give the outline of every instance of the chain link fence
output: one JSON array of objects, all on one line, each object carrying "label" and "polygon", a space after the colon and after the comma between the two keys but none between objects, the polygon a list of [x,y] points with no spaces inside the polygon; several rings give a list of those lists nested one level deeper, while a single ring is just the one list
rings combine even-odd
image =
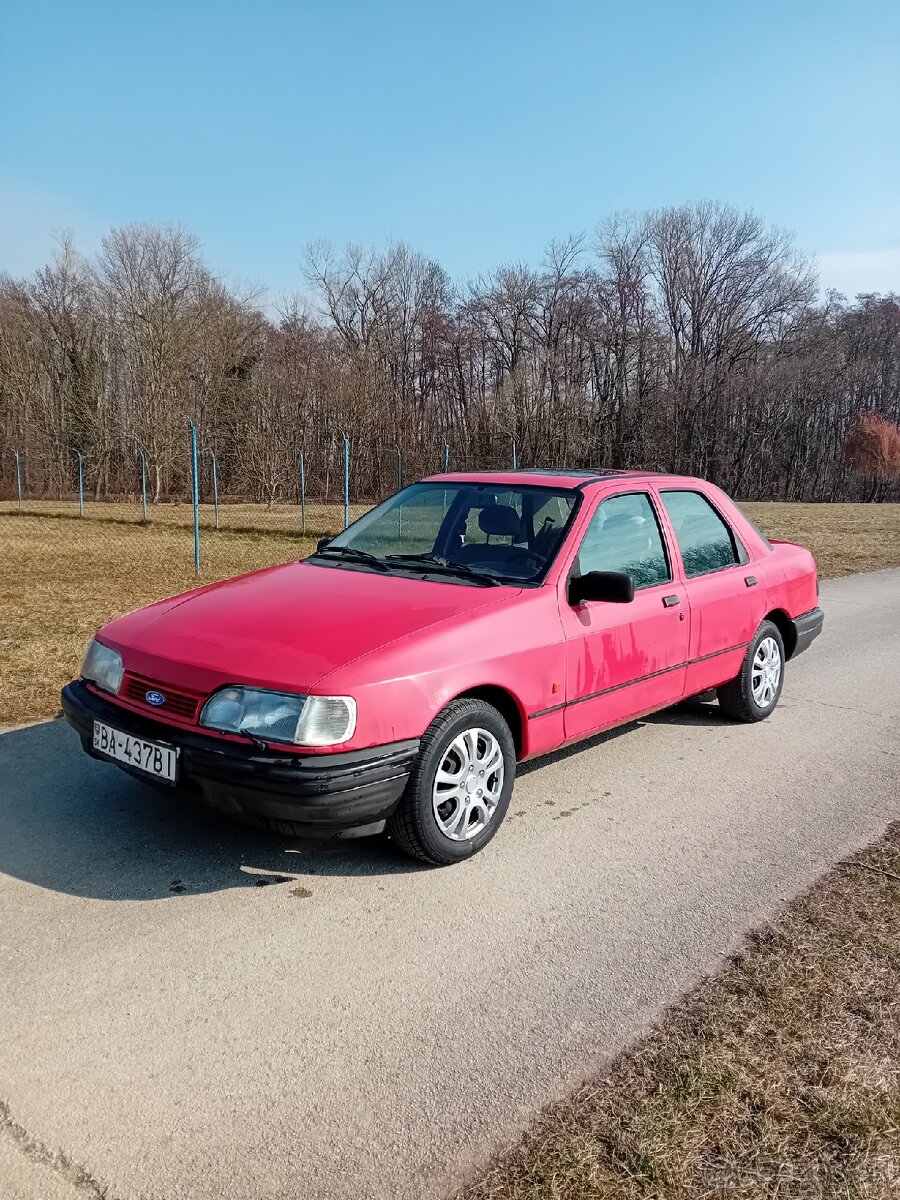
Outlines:
[{"label": "chain link fence", "polygon": [[248,477],[247,463],[235,464],[203,440],[202,431],[192,429],[181,458],[159,464],[148,450],[98,462],[74,449],[59,462],[31,461],[27,452],[11,451],[0,466],[0,518],[42,519],[44,536],[51,521],[72,552],[104,543],[110,553],[118,546],[131,557],[163,553],[162,567],[192,568],[200,578],[217,578],[247,564],[247,569],[305,555],[319,537],[335,533],[399,489],[423,477],[447,471],[502,470],[522,465],[514,441],[505,451],[489,454],[456,453],[447,442],[412,449],[355,442],[351,437],[337,438],[327,452],[299,452],[292,477],[282,468],[267,475],[263,464],[253,471],[254,489],[237,488],[232,481]]}]

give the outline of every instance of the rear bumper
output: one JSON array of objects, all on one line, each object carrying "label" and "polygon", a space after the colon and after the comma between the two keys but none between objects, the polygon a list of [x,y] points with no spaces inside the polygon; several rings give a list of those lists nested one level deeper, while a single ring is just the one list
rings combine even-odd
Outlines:
[{"label": "rear bumper", "polygon": [[824,612],[818,607],[792,620],[797,637],[791,657],[795,657],[804,651],[822,631],[824,620]]},{"label": "rear bumper", "polygon": [[315,755],[294,754],[246,746],[210,735],[185,731],[133,713],[91,692],[80,680],[66,685],[61,694],[63,715],[79,735],[85,752],[145,780],[149,778],[93,750],[93,722],[100,719],[125,733],[175,746],[180,752],[177,786],[193,792],[210,807],[270,823],[289,821],[309,837],[352,836],[379,831],[400,800],[419,748],[417,739],[357,751]]}]

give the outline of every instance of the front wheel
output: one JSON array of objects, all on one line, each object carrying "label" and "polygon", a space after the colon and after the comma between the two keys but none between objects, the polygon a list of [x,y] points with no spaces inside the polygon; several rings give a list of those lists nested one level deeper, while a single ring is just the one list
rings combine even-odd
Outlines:
[{"label": "front wheel", "polygon": [[717,690],[720,707],[731,717],[746,722],[758,722],[769,716],[776,706],[783,687],[785,655],[782,635],[773,623],[767,620],[762,622],[748,648],[739,675]]},{"label": "front wheel", "polygon": [[515,776],[515,747],[509,727],[499,711],[481,700],[464,698],[451,703],[437,716],[421,740],[420,752],[397,810],[388,821],[388,834],[411,856],[435,865],[447,865],[464,860],[483,848],[495,833],[507,812]]}]

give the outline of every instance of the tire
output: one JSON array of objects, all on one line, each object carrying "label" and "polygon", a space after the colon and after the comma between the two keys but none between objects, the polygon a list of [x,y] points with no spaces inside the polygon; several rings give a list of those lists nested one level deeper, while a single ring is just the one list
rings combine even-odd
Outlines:
[{"label": "tire", "polygon": [[[502,715],[490,705],[477,699],[462,698],[451,703],[437,716],[421,739],[420,751],[397,809],[388,821],[387,833],[411,857],[435,865],[449,865],[470,858],[492,840],[508,809],[515,777],[516,755],[512,733]],[[445,779],[437,780],[438,771],[442,769]],[[458,776],[460,784],[451,782]]]},{"label": "tire", "polygon": [[[772,622],[764,619],[749,645],[739,673],[735,678],[717,689],[719,705],[728,716],[743,722],[757,722],[765,719],[774,711],[780,696],[784,680],[785,652],[781,633]],[[757,686],[754,692],[754,680]]]}]

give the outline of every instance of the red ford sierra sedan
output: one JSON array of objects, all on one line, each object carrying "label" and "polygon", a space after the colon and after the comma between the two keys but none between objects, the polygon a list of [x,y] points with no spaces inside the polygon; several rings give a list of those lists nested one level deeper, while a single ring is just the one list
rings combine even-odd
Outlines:
[{"label": "red ford sierra sedan", "polygon": [[700,479],[625,471],[523,470],[434,476],[403,489],[304,559],[199,588],[116,619],[101,629],[87,651],[81,676],[62,690],[63,711],[88,753],[138,776],[191,792],[215,808],[256,819],[277,830],[315,836],[357,836],[385,830],[407,853],[433,864],[448,864],[470,857],[493,837],[508,810],[517,764],[714,688],[726,716],[751,723],[768,717],[780,699],[786,662],[807,648],[823,627],[814,560],[800,545],[769,541],[721,490]]}]

